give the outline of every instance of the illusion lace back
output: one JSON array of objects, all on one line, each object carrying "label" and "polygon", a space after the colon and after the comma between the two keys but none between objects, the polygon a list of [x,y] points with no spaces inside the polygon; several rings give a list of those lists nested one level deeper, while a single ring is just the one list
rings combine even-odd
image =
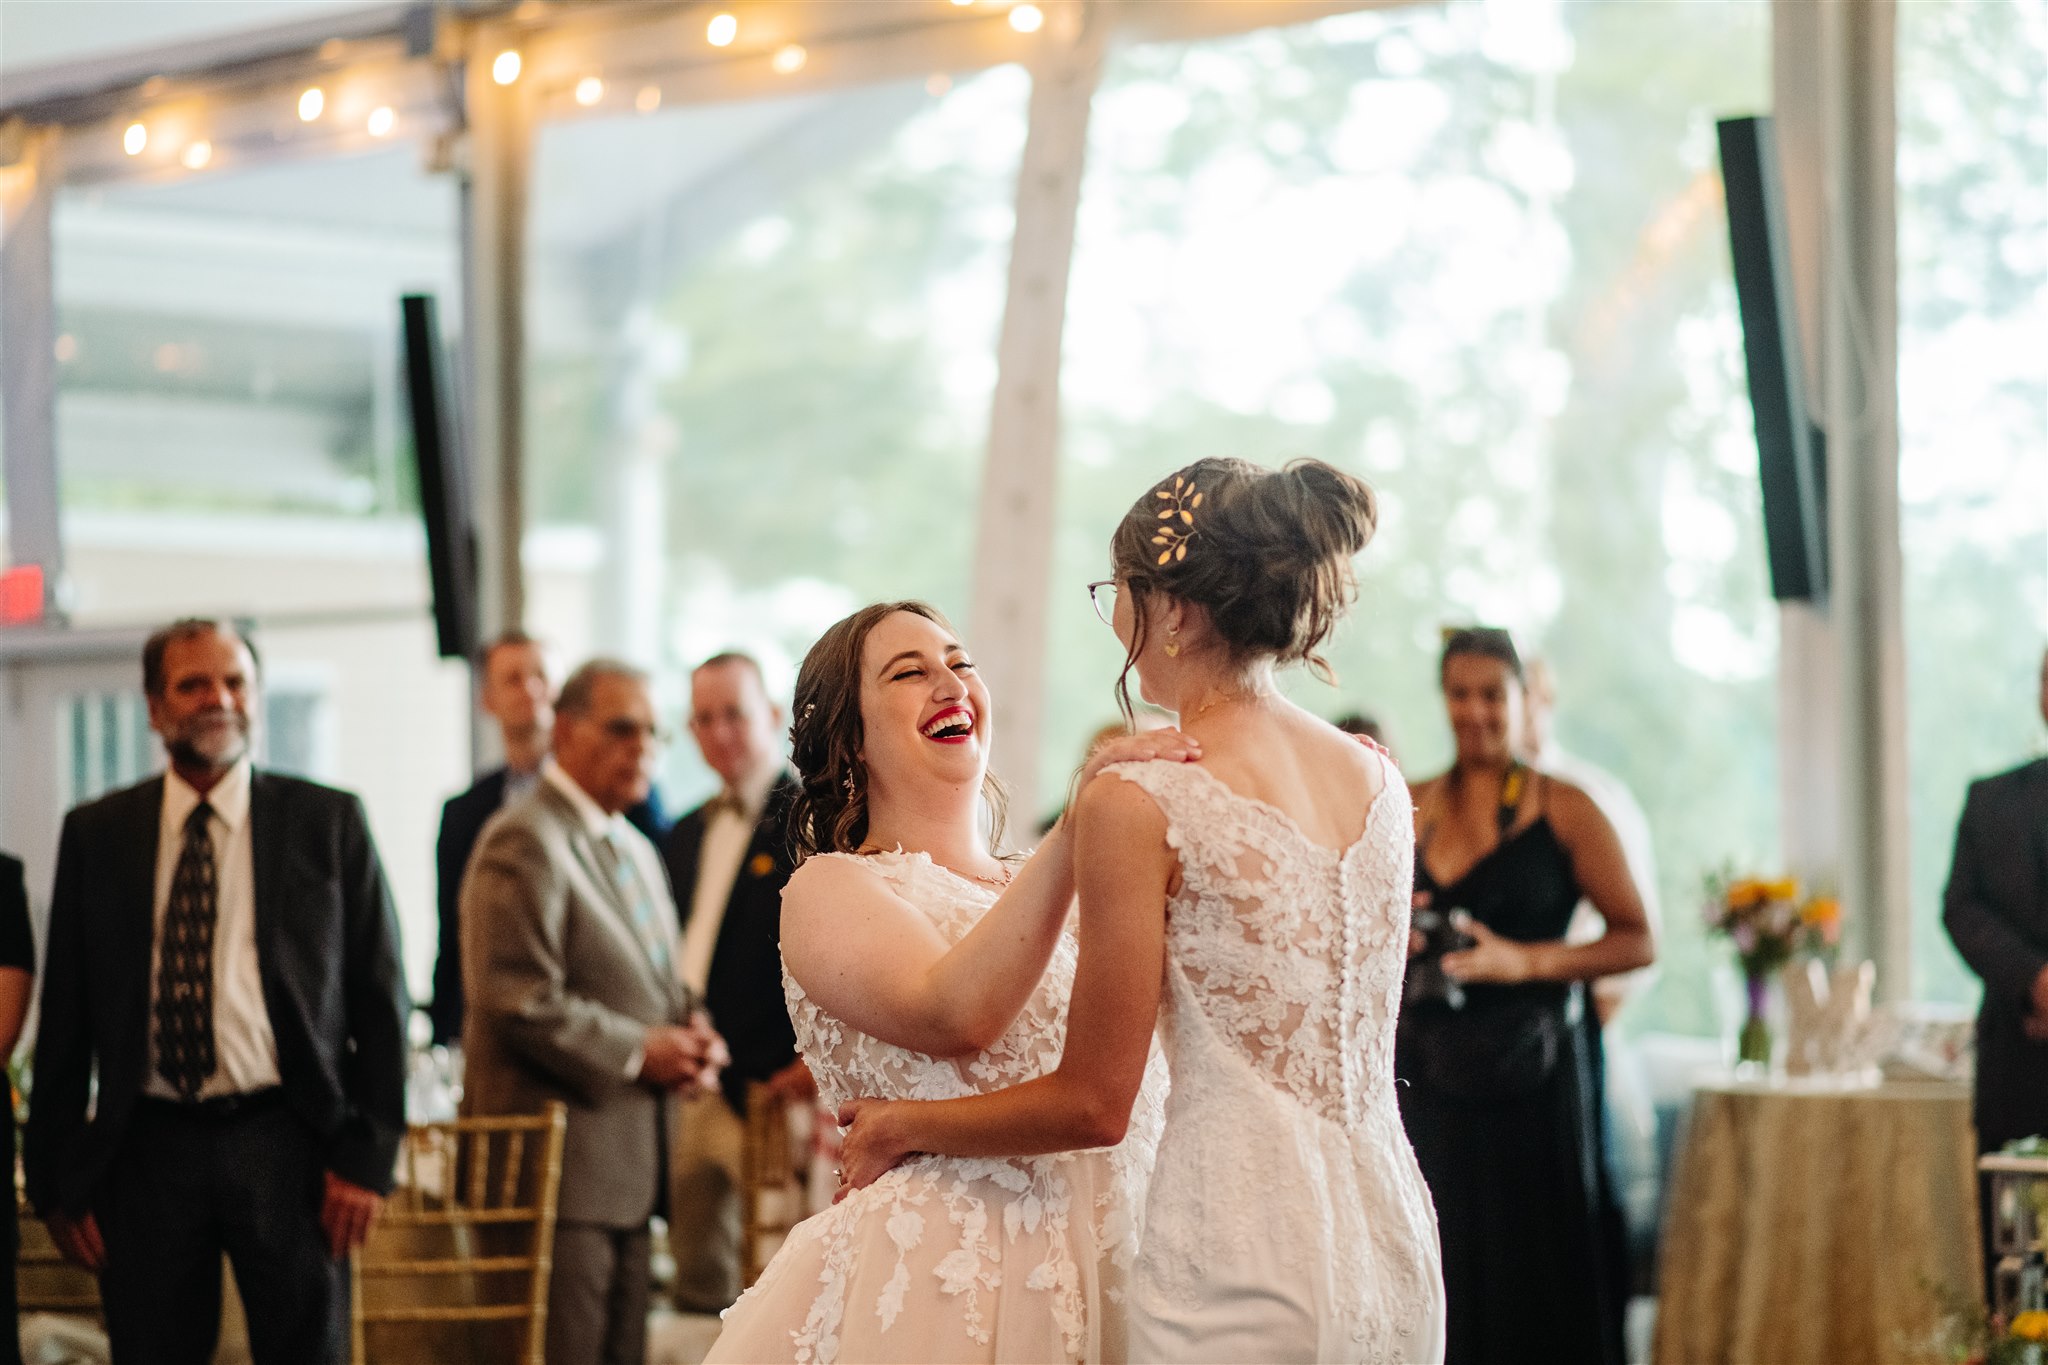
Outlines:
[{"label": "illusion lace back", "polygon": [[[1117,1361],[1125,1358],[1124,1285],[1138,1246],[1144,1185],[1163,1117],[1164,1064],[1155,1054],[1124,1142],[1115,1148],[1011,1159],[916,1158],[798,1226],[756,1283],[729,1312],[710,1361]],[[851,1098],[948,1099],[996,1090],[1052,1072],[1062,1055],[1077,946],[1071,931],[1058,943],[1043,978],[1006,1034],[986,1051],[954,1059],[938,1059],[866,1035],[821,1010],[785,970],[785,992],[797,1039],[828,1111]],[[857,858],[930,919],[949,943],[959,941],[995,901],[996,892],[936,865],[925,854],[898,852]]]},{"label": "illusion lace back", "polygon": [[1435,1214],[1399,1115],[1393,1084],[1394,1033],[1406,955],[1413,848],[1411,799],[1392,765],[1360,837],[1341,852],[1315,844],[1279,809],[1236,793],[1198,764],[1152,761],[1106,769],[1146,790],[1167,818],[1167,840],[1179,858],[1181,886],[1169,903],[1161,1035],[1172,1077],[1166,1119],[1145,1213],[1145,1238],[1132,1278],[1131,1359],[1408,1362],[1442,1359],[1443,1296]]}]

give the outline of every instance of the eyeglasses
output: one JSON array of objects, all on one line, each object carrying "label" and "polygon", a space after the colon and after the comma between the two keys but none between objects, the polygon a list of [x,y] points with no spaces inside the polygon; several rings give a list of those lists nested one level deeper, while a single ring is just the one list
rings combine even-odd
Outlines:
[{"label": "eyeglasses", "polygon": [[664,746],[670,742],[671,735],[668,730],[658,725],[644,723],[625,717],[620,717],[603,722],[600,727],[607,738],[613,742],[622,744],[644,741],[655,746]]},{"label": "eyeglasses", "polygon": [[1113,627],[1118,588],[1116,579],[1093,581],[1085,585],[1096,616],[1105,624]]}]

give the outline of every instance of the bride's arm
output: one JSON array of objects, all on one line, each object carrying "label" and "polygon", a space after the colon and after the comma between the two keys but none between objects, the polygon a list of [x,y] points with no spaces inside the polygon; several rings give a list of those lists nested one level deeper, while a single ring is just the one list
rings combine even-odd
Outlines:
[{"label": "bride's arm", "polygon": [[1075,859],[1081,909],[1079,958],[1061,1064],[1053,1073],[1008,1089],[965,1099],[931,1102],[853,1101],[840,1114],[850,1124],[842,1152],[844,1179],[854,1188],[870,1183],[909,1153],[924,1152],[964,1156],[1023,1155],[1110,1145],[1122,1140],[1146,1066],[1162,988],[1165,948],[1165,907],[1177,860],[1166,842],[1166,819],[1151,798],[1135,785],[1117,779],[1092,782],[1077,802]]},{"label": "bride's arm", "polygon": [[[1019,871],[997,902],[961,940],[949,946],[927,917],[865,867],[842,858],[811,858],[792,876],[783,894],[781,945],[785,966],[807,996],[824,1011],[872,1037],[934,1056],[951,1057],[983,1050],[1002,1036],[1035,989],[1066,922],[1075,889],[1073,832],[1064,818]],[[1095,752],[1083,773],[1086,781],[1108,763],[1144,758],[1192,759],[1200,748],[1176,731],[1157,731],[1110,742]]]}]

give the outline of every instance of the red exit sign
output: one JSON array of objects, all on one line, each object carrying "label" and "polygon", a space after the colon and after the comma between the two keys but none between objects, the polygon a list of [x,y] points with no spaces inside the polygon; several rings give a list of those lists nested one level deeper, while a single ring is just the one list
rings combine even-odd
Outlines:
[{"label": "red exit sign", "polygon": [[34,564],[14,566],[0,573],[0,625],[9,626],[29,625],[39,622],[43,618],[45,598],[45,582],[42,566]]}]

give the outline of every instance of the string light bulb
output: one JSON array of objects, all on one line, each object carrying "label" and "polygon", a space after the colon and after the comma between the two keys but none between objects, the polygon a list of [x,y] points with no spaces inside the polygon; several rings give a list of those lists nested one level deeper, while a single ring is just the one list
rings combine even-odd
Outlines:
[{"label": "string light bulb", "polygon": [[737,19],[731,13],[718,13],[708,22],[706,33],[707,41],[713,46],[722,48],[731,44],[737,36]]},{"label": "string light bulb", "polygon": [[147,147],[148,133],[143,123],[137,122],[129,124],[123,134],[122,144],[124,152],[131,157],[138,155]]},{"label": "string light bulb", "polygon": [[319,118],[324,110],[324,92],[319,86],[308,87],[301,95],[297,105],[298,118],[305,122],[311,122]]},{"label": "string light bulb", "polygon": [[182,164],[189,169],[196,171],[203,168],[211,161],[212,149],[209,141],[202,139],[188,144],[181,155]]},{"label": "string light bulb", "polygon": [[635,97],[634,106],[637,111],[643,114],[650,113],[658,109],[662,101],[662,92],[658,86],[650,85],[640,88]]},{"label": "string light bulb", "polygon": [[604,93],[604,82],[596,76],[587,76],[578,81],[574,89],[574,98],[577,104],[584,107],[594,106],[602,100]]},{"label": "string light bulb", "polygon": [[807,64],[807,50],[801,44],[789,44],[778,50],[771,60],[772,69],[779,74],[790,75],[799,71]]},{"label": "string light bulb", "polygon": [[379,106],[371,111],[366,120],[367,131],[372,137],[381,138],[390,134],[395,126],[395,111],[389,106]]},{"label": "string light bulb", "polygon": [[955,7],[966,8],[971,6],[976,0],[950,0]]},{"label": "string light bulb", "polygon": [[492,77],[495,83],[502,86],[509,86],[519,78],[522,68],[522,59],[518,50],[508,49],[499,53],[493,61],[491,69]]},{"label": "string light bulb", "polygon": [[1009,11],[1008,21],[1013,30],[1021,34],[1035,33],[1044,25],[1044,12],[1037,6],[1029,3],[1017,5]]}]

